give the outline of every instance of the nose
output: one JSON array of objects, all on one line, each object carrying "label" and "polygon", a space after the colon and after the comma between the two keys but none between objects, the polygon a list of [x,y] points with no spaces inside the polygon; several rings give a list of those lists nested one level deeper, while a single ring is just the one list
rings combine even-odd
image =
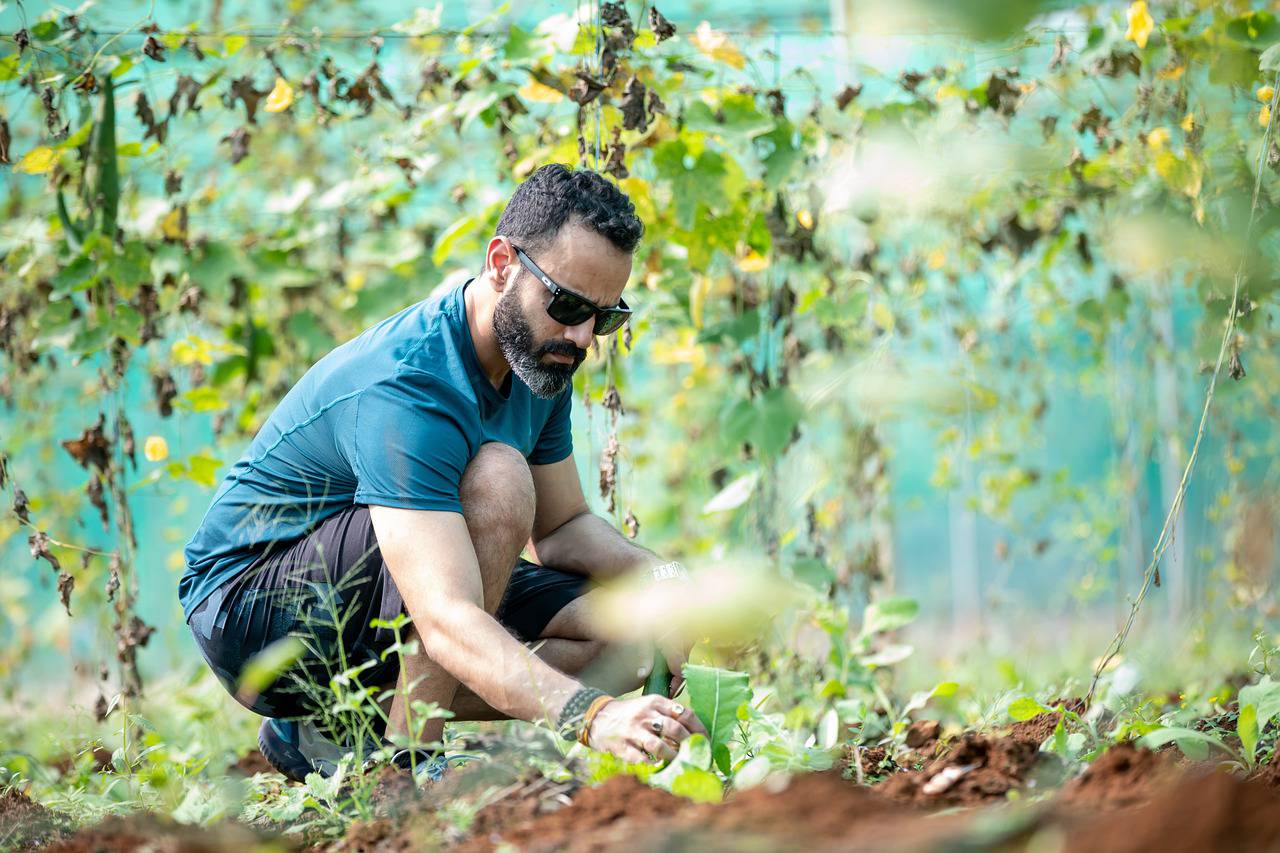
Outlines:
[{"label": "nose", "polygon": [[588,349],[593,339],[594,317],[591,317],[583,322],[574,326],[566,326],[565,338],[573,343],[580,349],[584,350]]}]

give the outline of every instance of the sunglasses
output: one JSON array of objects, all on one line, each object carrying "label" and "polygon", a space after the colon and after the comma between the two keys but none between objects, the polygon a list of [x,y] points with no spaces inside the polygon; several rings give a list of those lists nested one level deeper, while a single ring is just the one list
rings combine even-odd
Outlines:
[{"label": "sunglasses", "polygon": [[594,316],[593,335],[601,336],[616,332],[628,319],[633,312],[621,298],[616,307],[602,308],[584,297],[556,283],[534,263],[522,249],[513,245],[520,262],[542,282],[552,294],[552,299],[545,310],[557,322],[566,326],[576,326]]}]

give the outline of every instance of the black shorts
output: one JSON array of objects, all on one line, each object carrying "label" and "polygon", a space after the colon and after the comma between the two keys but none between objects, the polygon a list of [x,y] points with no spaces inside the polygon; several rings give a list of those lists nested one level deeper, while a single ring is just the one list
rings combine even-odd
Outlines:
[{"label": "black shorts", "polygon": [[[390,621],[406,611],[399,592],[381,558],[367,506],[355,505],[321,522],[306,535],[294,541],[274,544],[249,567],[223,584],[194,609],[187,621],[203,656],[223,686],[249,709],[264,716],[283,718],[308,717],[322,712],[335,700],[328,686],[332,677],[370,660],[373,664],[359,673],[359,682],[366,687],[394,685],[399,671],[398,654],[381,655],[395,642],[395,631],[370,625],[375,618]],[[538,639],[554,616],[569,603],[587,591],[587,578],[519,559],[495,616],[517,637],[525,642]],[[257,695],[236,695],[244,664],[271,644],[290,636],[299,638],[306,649],[301,659],[284,671],[271,685]]]}]

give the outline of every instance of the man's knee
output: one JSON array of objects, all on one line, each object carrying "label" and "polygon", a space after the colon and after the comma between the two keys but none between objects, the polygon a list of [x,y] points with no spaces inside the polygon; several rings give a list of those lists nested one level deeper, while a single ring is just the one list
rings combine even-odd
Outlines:
[{"label": "man's knee", "polygon": [[502,532],[510,535],[512,541],[522,547],[529,537],[534,520],[535,494],[532,478],[527,462],[521,453],[511,446],[495,442],[482,444],[478,452],[465,469],[460,488],[460,494],[464,515],[472,532],[481,531],[487,533]]}]

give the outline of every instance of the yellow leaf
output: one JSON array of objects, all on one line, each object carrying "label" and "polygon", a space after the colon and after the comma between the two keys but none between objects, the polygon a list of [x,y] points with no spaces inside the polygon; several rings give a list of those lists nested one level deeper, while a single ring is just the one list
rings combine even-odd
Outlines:
[{"label": "yellow leaf", "polygon": [[1128,7],[1127,14],[1128,26],[1124,38],[1135,43],[1140,48],[1145,48],[1149,37],[1154,28],[1154,21],[1149,12],[1146,0],[1137,0]]},{"label": "yellow leaf", "polygon": [[747,255],[737,261],[737,266],[741,272],[757,272],[766,269],[769,265],[769,259],[754,250],[750,250]]},{"label": "yellow leaf", "polygon": [[561,92],[536,80],[531,80],[518,90],[519,95],[524,101],[543,103],[555,103],[561,101],[564,97]]},{"label": "yellow leaf", "polygon": [[294,90],[283,78],[277,77],[273,88],[266,98],[265,112],[278,113],[287,110],[294,101]]},{"label": "yellow leaf", "polygon": [[807,209],[801,209],[796,213],[797,220],[801,226],[807,230],[812,230],[814,226],[811,212]]},{"label": "yellow leaf", "polygon": [[29,174],[41,174],[47,172],[58,162],[59,156],[58,152],[46,146],[39,146],[23,156],[13,168],[15,172],[21,172]]},{"label": "yellow leaf", "polygon": [[152,435],[147,437],[144,443],[144,456],[148,462],[158,462],[168,458],[169,452],[167,442],[162,436],[156,435]]},{"label": "yellow leaf", "polygon": [[1170,135],[1169,130],[1164,127],[1158,127],[1151,130],[1147,136],[1147,143],[1151,148],[1158,149],[1162,147],[1168,142]]},{"label": "yellow leaf", "polygon": [[1259,101],[1265,103],[1269,103],[1273,98],[1275,89],[1271,85],[1266,85],[1259,88],[1256,92],[1256,96]]},{"label": "yellow leaf", "polygon": [[163,235],[167,238],[177,240],[185,240],[187,235],[182,223],[181,210],[176,208],[166,215],[160,224],[160,228]]},{"label": "yellow leaf", "polygon": [[895,326],[895,319],[891,310],[883,302],[877,302],[872,305],[871,311],[873,323],[884,331],[889,332],[893,330]]},{"label": "yellow leaf", "polygon": [[1189,133],[1194,131],[1196,124],[1194,114],[1189,112],[1184,118],[1180,124],[1180,126],[1184,132]]},{"label": "yellow leaf", "polygon": [[727,34],[713,29],[708,21],[703,20],[689,39],[700,52],[713,60],[727,64],[736,69],[742,69],[745,65],[745,59],[739,50],[730,40]]},{"label": "yellow leaf", "polygon": [[1258,122],[1260,126],[1265,127],[1269,125],[1271,117],[1271,110],[1269,105],[1264,105],[1261,109],[1258,118]]}]

